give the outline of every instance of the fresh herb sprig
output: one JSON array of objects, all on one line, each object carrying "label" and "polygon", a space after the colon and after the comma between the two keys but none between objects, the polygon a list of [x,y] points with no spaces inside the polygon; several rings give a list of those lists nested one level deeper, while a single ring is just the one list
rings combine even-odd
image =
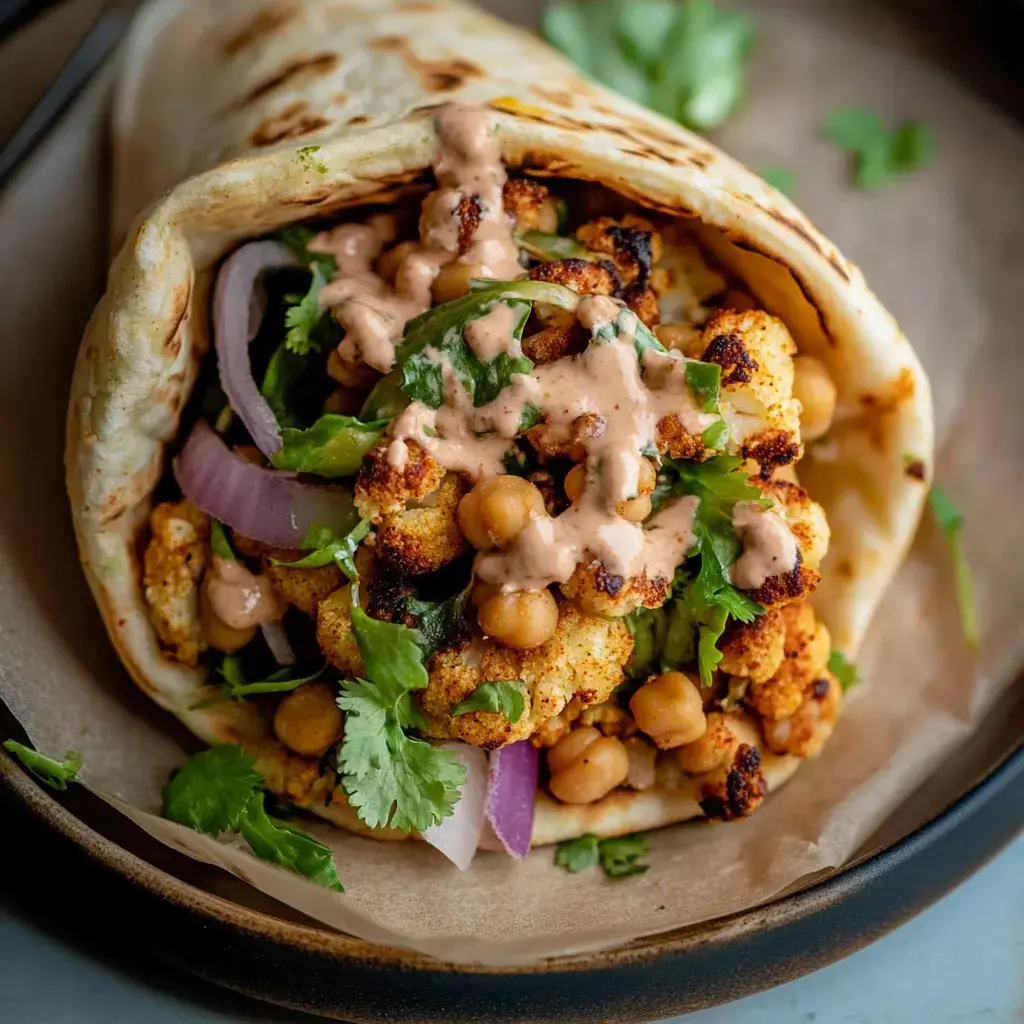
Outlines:
[{"label": "fresh herb sprig", "polygon": [[311,549],[309,554],[296,561],[285,561],[273,560],[276,565],[293,568],[318,568],[334,563],[340,567],[349,580],[357,580],[359,573],[354,561],[355,554],[360,544],[370,532],[372,522],[368,519],[363,519],[349,532],[339,536],[331,528],[314,526],[308,531],[303,543],[303,549]]},{"label": "fresh herb sprig", "polygon": [[616,879],[642,874],[649,870],[650,865],[637,862],[649,853],[649,842],[646,834],[638,833],[621,837],[600,839],[594,834],[588,833],[578,838],[563,841],[558,844],[555,856],[555,863],[574,873],[594,867],[599,863],[607,877]]},{"label": "fresh herb sprig", "polygon": [[297,355],[307,355],[312,351],[319,351],[336,332],[333,326],[329,310],[320,307],[319,293],[337,272],[336,262],[330,255],[310,252],[307,246],[317,232],[310,228],[300,225],[290,225],[280,230],[276,236],[294,251],[311,272],[310,284],[305,294],[288,296],[289,307],[285,314],[285,325],[288,329],[285,341],[286,349]]},{"label": "fresh herb sprig", "polygon": [[854,182],[862,190],[871,190],[927,165],[934,155],[934,138],[929,128],[919,121],[905,120],[892,131],[887,129],[879,116],[866,108],[852,106],[839,109],[828,116],[824,125],[824,132],[827,139],[851,154]]},{"label": "fresh herb sprig", "polygon": [[258,694],[290,692],[306,684],[322,678],[324,673],[324,665],[307,675],[300,675],[292,668],[281,668],[262,680],[250,681],[245,676],[240,656],[233,654],[226,654],[223,658],[217,671],[223,682],[222,691],[211,701],[205,701],[196,707],[203,707],[224,699],[240,700]]},{"label": "fresh herb sprig", "polygon": [[827,669],[839,682],[843,691],[851,688],[860,681],[860,676],[856,665],[847,658],[841,651],[836,649],[831,651],[827,664]]},{"label": "fresh herb sprig", "polygon": [[972,576],[964,551],[962,534],[965,518],[948,493],[939,486],[933,485],[929,495],[932,511],[938,526],[945,535],[954,574],[956,596],[964,638],[971,649],[975,651],[979,647],[980,635],[974,593]]},{"label": "fresh herb sprig", "polygon": [[77,780],[77,774],[82,766],[82,757],[76,752],[67,752],[62,760],[55,759],[15,740],[8,740],[3,743],[4,749],[17,758],[26,769],[41,782],[57,791],[65,791],[69,783]]},{"label": "fresh herb sprig", "polygon": [[274,468],[308,473],[331,479],[352,475],[358,472],[363,459],[382,437],[389,420],[383,419],[367,422],[354,417],[340,414],[324,414],[308,429],[282,428],[282,447],[270,457]]},{"label": "fresh herb sprig", "polygon": [[311,836],[268,814],[265,809],[263,783],[255,769],[252,757],[237,745],[223,744],[196,754],[173,774],[165,787],[163,797],[163,817],[213,837],[232,832],[242,835],[256,856],[301,874],[332,890],[343,891],[331,850]]},{"label": "fresh herb sprig", "polygon": [[451,712],[452,717],[457,717],[476,711],[484,711],[500,713],[512,724],[518,723],[525,711],[525,700],[523,692],[523,682],[519,680],[483,681],[469,696],[455,705]]}]

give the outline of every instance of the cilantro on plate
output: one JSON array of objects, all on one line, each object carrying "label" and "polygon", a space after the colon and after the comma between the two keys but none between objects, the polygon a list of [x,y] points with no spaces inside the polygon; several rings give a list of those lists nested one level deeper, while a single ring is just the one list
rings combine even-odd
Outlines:
[{"label": "cilantro on plate", "polygon": [[302,545],[304,549],[311,549],[311,553],[296,561],[289,562],[273,560],[276,565],[293,568],[317,568],[333,563],[338,565],[350,580],[356,580],[359,574],[354,561],[356,551],[371,529],[370,519],[362,519],[346,534],[339,536],[331,528],[313,526],[307,533]]},{"label": "cilantro on plate", "polygon": [[979,644],[979,628],[974,598],[972,577],[963,547],[962,532],[965,520],[963,513],[957,508],[949,494],[940,487],[933,485],[929,495],[932,511],[938,525],[945,535],[953,568],[956,595],[964,638],[971,649],[977,649]]},{"label": "cilantro on plate", "polygon": [[911,120],[903,121],[893,132],[887,129],[876,113],[861,107],[846,107],[835,111],[826,118],[824,132],[827,139],[852,154],[854,182],[860,189],[871,190],[927,165],[934,155],[934,140],[930,129],[921,122]]},{"label": "cilantro on plate", "polygon": [[484,681],[466,698],[454,706],[451,713],[453,718],[475,711],[484,711],[500,713],[512,724],[518,723],[524,713],[525,705],[522,680]]},{"label": "cilantro on plate", "polygon": [[704,132],[720,125],[737,107],[743,95],[746,66],[753,43],[753,25],[747,14],[720,9],[713,0],[612,0],[608,2],[561,1],[549,5],[542,18],[542,32],[547,40],[600,82],[695,130]]},{"label": "cilantro on plate", "polygon": [[330,479],[353,475],[358,471],[364,457],[382,437],[388,421],[384,419],[366,422],[351,416],[336,414],[324,414],[308,429],[285,427],[282,431],[282,447],[270,457],[274,468],[310,473]]},{"label": "cilantro on plate", "polygon": [[264,804],[263,780],[255,770],[253,758],[238,745],[225,744],[197,753],[172,775],[164,789],[163,800],[163,817],[213,837],[230,832],[241,834],[257,857],[297,872],[330,889],[343,891],[330,849],[309,835],[267,814]]},{"label": "cilantro on plate", "polygon": [[16,757],[27,770],[40,781],[51,788],[60,791],[66,791],[68,783],[76,781],[78,772],[82,766],[81,756],[74,752],[67,752],[62,762],[14,740],[8,740],[3,743],[4,749]]},{"label": "cilantro on plate", "polygon": [[856,665],[852,662],[839,650],[832,650],[827,663],[827,668],[830,673],[835,676],[844,691],[857,684],[861,679]]},{"label": "cilantro on plate", "polygon": [[196,707],[203,707],[225,699],[239,700],[257,694],[289,692],[323,677],[325,665],[308,675],[299,675],[294,668],[283,668],[276,671],[263,680],[249,682],[244,673],[240,656],[236,654],[225,654],[217,671],[223,680],[222,692],[211,701],[204,701]]},{"label": "cilantro on plate", "polygon": [[573,874],[600,864],[606,876],[610,878],[621,878],[645,873],[651,865],[636,863],[650,851],[647,834],[639,833],[620,837],[601,839],[590,832],[578,838],[564,841],[558,844],[554,862]]},{"label": "cilantro on plate", "polygon": [[466,766],[451,752],[409,735],[406,730],[423,728],[426,724],[411,695],[428,684],[418,631],[399,624],[372,619],[362,611],[354,595],[352,605],[352,628],[363,659],[367,679],[344,680],[338,704],[346,714],[344,735],[338,753],[338,768],[343,786],[360,818],[369,826],[421,832],[452,814],[466,776]]}]

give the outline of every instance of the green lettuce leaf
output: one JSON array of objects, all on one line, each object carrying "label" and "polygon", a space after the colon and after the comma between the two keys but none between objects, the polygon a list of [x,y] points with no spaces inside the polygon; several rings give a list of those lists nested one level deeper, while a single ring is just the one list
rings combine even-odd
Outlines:
[{"label": "green lettuce leaf", "polygon": [[294,568],[317,568],[333,563],[337,564],[350,580],[356,580],[359,574],[354,561],[356,551],[371,529],[371,523],[369,519],[359,521],[351,531],[340,536],[329,528],[314,526],[308,532],[303,542],[303,549],[312,549],[310,554],[296,561],[289,562],[273,560],[274,564]]},{"label": "green lettuce leaf", "polygon": [[271,463],[275,468],[309,473],[331,479],[354,475],[359,469],[363,459],[382,437],[388,421],[379,420],[366,423],[354,417],[337,414],[324,414],[308,429],[283,428],[282,433],[282,448],[271,456]]}]

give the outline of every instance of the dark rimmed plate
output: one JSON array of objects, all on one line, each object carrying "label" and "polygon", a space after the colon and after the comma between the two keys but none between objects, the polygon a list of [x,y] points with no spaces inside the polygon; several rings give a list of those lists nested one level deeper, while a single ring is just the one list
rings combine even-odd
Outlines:
[{"label": "dark rimmed plate", "polygon": [[[380,947],[323,930],[216,870],[197,865],[152,842],[82,790],[55,801],[0,755],[1,821],[23,840],[7,875],[51,901],[64,901],[68,915],[88,921],[95,932],[116,930],[120,942],[144,943],[169,963],[251,995],[343,1019],[461,1021],[649,1019],[730,1000],[779,983],[841,957],[912,916],[992,856],[1024,823],[1024,694],[1018,686],[1014,706],[1004,703],[962,751],[868,844],[854,865],[786,898],[729,918],[640,941],[604,953],[550,960],[531,968],[511,971],[455,969],[400,950]],[[0,719],[0,732],[7,734],[10,724]]]}]

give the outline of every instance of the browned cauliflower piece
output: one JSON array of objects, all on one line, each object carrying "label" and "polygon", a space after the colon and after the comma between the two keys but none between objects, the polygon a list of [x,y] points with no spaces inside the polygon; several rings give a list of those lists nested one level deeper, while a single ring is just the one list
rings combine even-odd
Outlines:
[{"label": "browned cauliflower piece", "polygon": [[628,308],[634,312],[647,327],[652,328],[658,324],[660,319],[659,306],[657,295],[651,287],[638,287],[634,286],[626,291],[624,297]]},{"label": "browned cauliflower piece", "polygon": [[143,588],[152,623],[162,644],[177,662],[194,667],[205,647],[198,611],[200,582],[208,559],[209,517],[186,499],[179,502],[168,502],[157,505],[150,514],[151,536],[144,555]]},{"label": "browned cauliflower piece", "polygon": [[443,467],[415,441],[406,441],[408,455],[404,467],[398,470],[388,462],[389,441],[385,440],[370,451],[363,461],[355,488],[355,504],[361,516],[378,523],[385,515],[403,512],[410,502],[423,499],[438,488],[445,474]]},{"label": "browned cauliflower piece", "polygon": [[579,258],[566,258],[540,264],[532,269],[529,276],[534,280],[563,285],[581,294],[590,294],[610,296],[616,292],[617,282],[611,269],[606,265]]},{"label": "browned cauliflower piece", "polygon": [[779,478],[766,482],[759,480],[751,481],[761,486],[764,497],[772,499],[782,512],[783,516],[796,539],[800,552],[801,564],[811,570],[818,570],[829,546],[830,530],[823,507],[811,499],[807,491],[796,483]]},{"label": "browned cauliflower piece", "polygon": [[782,610],[770,610],[758,616],[748,624],[733,620],[718,647],[722,654],[722,660],[719,665],[720,670],[730,675],[748,679],[753,683],[761,683],[773,677],[783,662],[786,633],[785,619]]},{"label": "browned cauliflower piece", "polygon": [[600,562],[578,565],[572,576],[560,589],[564,596],[575,601],[586,613],[611,618],[620,618],[641,607],[654,608],[660,607],[667,598],[671,581],[661,576],[651,580],[644,574],[630,578],[609,574]]},{"label": "browned cauliflower piece", "polygon": [[662,258],[663,246],[661,236],[649,220],[632,214],[628,214],[619,220],[605,216],[583,224],[576,231],[576,239],[591,252],[608,255],[619,272],[623,285],[630,285],[638,281],[642,289],[647,286],[653,267]]},{"label": "browned cauliflower piece", "polygon": [[503,206],[506,213],[513,219],[516,231],[521,232],[536,230],[550,234],[556,232],[558,227],[558,213],[556,201],[546,186],[535,180],[526,178],[515,178],[507,181],[503,188]]},{"label": "browned cauliflower piece", "polygon": [[[299,568],[276,565],[269,556],[260,561],[263,571],[283,600],[308,615],[315,615],[320,602],[338,588],[344,580],[343,572],[334,564],[311,568]],[[283,558],[279,555],[273,556],[282,561],[302,559],[304,552],[297,552]]]},{"label": "browned cauliflower piece", "polygon": [[351,627],[351,588],[345,585],[320,602],[317,608],[317,640],[330,664],[349,677],[360,677],[365,675],[362,657]]},{"label": "browned cauliflower piece", "polygon": [[659,419],[656,428],[656,443],[659,453],[677,459],[696,461],[703,461],[714,452],[705,446],[701,435],[688,432],[681,423],[677,415],[673,414]]},{"label": "browned cauliflower piece", "polygon": [[588,336],[576,319],[574,311],[554,308],[543,316],[538,316],[536,304],[534,312],[527,323],[522,342],[523,353],[537,365],[553,362],[567,355],[578,353],[585,348]]},{"label": "browned cauliflower piece", "polygon": [[837,679],[828,672],[824,672],[810,684],[804,692],[802,701],[792,716],[777,720],[765,720],[762,725],[766,743],[774,753],[782,755],[787,754],[803,758],[817,755],[833,730],[842,704],[842,688]]},{"label": "browned cauliflower piece", "polygon": [[[585,706],[605,701],[624,677],[622,666],[628,661],[633,642],[626,625],[582,614],[570,604],[562,604],[555,636],[542,646],[523,653],[478,639],[461,649],[441,651],[431,660],[429,684],[422,696],[422,706],[434,735],[456,738],[490,750],[546,730],[548,722],[565,717],[566,729],[572,718],[561,715],[572,701],[575,718]],[[451,709],[485,681],[521,679],[524,684],[525,708],[522,718],[513,725],[500,713],[477,711],[451,718]]]},{"label": "browned cauliflower piece", "polygon": [[331,772],[321,773],[318,759],[306,758],[296,755],[276,739],[268,738],[263,740],[246,742],[245,749],[254,758],[254,768],[263,778],[267,788],[272,792],[300,806],[315,803],[322,804],[329,800],[334,789],[335,777]]},{"label": "browned cauliflower piece", "polygon": [[525,435],[541,462],[561,458],[568,458],[575,462],[582,462],[587,456],[586,439],[597,437],[605,430],[605,420],[598,413],[584,413],[573,422],[567,436],[557,429],[546,423],[539,423],[529,429]]},{"label": "browned cauliflower piece", "polygon": [[763,718],[780,719],[793,715],[802,703],[805,692],[815,679],[824,674],[831,648],[831,641],[827,627],[817,621],[812,608],[806,601],[798,601],[770,614],[781,616],[784,632],[783,657],[776,672],[768,680],[753,680],[747,692],[747,701]]},{"label": "browned cauliflower piece", "polygon": [[[663,233],[664,252],[652,276],[652,285],[658,294],[663,321],[684,324],[704,324],[709,312],[706,305],[713,297],[721,294],[728,286],[724,275],[710,265],[692,235],[675,223],[666,227]],[[694,357],[700,353],[686,350],[686,355]],[[667,347],[679,348],[678,344]]]},{"label": "browned cauliflower piece", "polygon": [[721,408],[723,417],[731,429],[730,454],[740,454],[757,462],[766,480],[776,467],[798,460],[803,452],[800,436],[799,403],[793,396],[795,342],[781,321],[761,310],[740,312],[723,310],[710,317],[704,329],[702,359],[722,366]]},{"label": "browned cauliflower piece", "polygon": [[438,570],[466,551],[467,544],[459,529],[456,515],[459,502],[469,489],[468,482],[458,474],[450,473],[445,476],[437,490],[423,499],[411,502],[403,511],[386,514],[378,527],[375,552],[385,571],[403,575],[420,575]]}]

